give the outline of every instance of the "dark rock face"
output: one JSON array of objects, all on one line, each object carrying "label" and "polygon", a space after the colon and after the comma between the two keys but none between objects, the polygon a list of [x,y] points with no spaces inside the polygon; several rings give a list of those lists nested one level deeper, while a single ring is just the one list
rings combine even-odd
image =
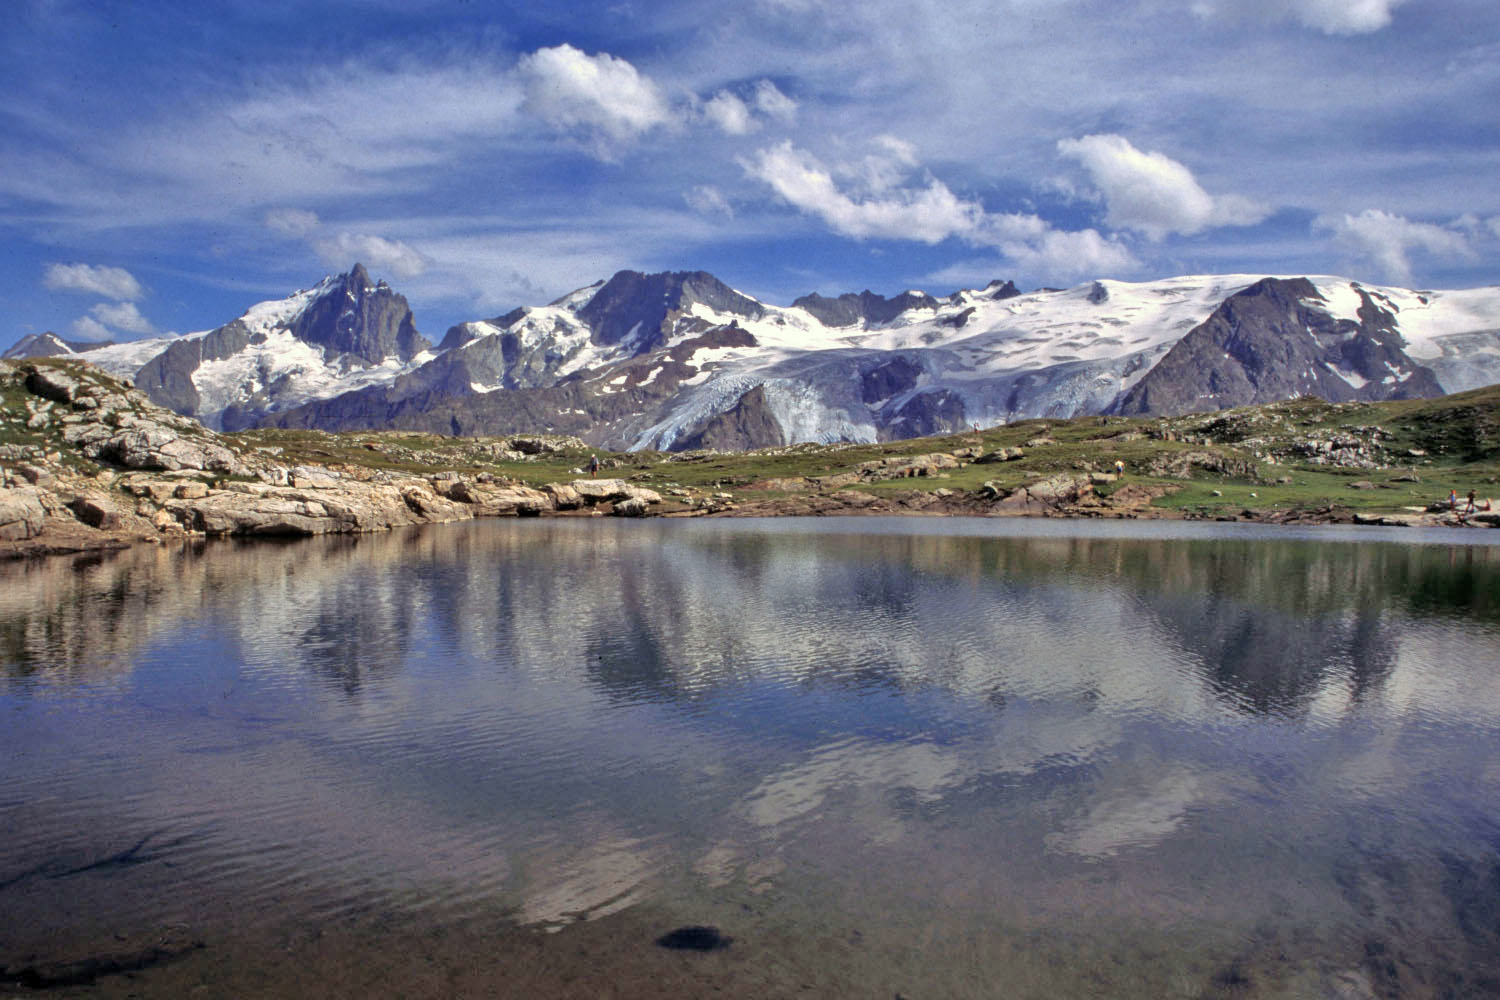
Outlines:
[{"label": "dark rock face", "polygon": [[635,338],[634,353],[641,354],[660,347],[666,342],[668,317],[686,310],[692,303],[700,303],[714,310],[755,319],[765,314],[760,304],[736,292],[706,272],[676,272],[647,275],[631,271],[621,271],[604,284],[578,312],[578,316],[591,328],[593,342],[605,345],[621,344],[628,338]]},{"label": "dark rock face", "polygon": [[968,428],[964,403],[958,394],[947,388],[916,394],[884,418],[880,431],[881,440],[896,440],[914,437],[956,433]]},{"label": "dark rock face", "polygon": [[1336,319],[1308,303],[1322,298],[1308,279],[1267,279],[1225,300],[1209,318],[1176,343],[1160,362],[1110,409],[1124,415],[1158,414],[1169,415],[1222,409],[1311,395],[1333,402],[1441,396],[1442,390],[1432,372],[1406,356],[1392,314],[1362,289],[1358,323]]},{"label": "dark rock face", "polygon": [[396,293],[384,282],[372,285],[368,274],[359,263],[348,274],[341,276],[334,286],[308,306],[290,327],[290,332],[300,340],[323,347],[327,359],[346,355],[368,365],[378,364],[392,356],[404,362],[432,345],[415,330],[412,313],[404,297]]},{"label": "dark rock face", "polygon": [[203,360],[202,345],[197,339],[173,342],[162,352],[146,363],[135,375],[136,385],[156,404],[183,414],[193,415],[199,411],[200,396],[192,381],[192,375]]},{"label": "dark rock face", "polygon": [[1002,283],[997,279],[990,282],[983,291],[990,299],[1001,300],[1020,296],[1022,293],[1012,280],[1007,280]]},{"label": "dark rock face", "polygon": [[732,408],[714,416],[680,439],[674,450],[712,449],[726,451],[741,451],[764,447],[780,446],[787,443],[784,431],[768,406],[765,388],[762,384],[743,394]]},{"label": "dark rock face", "polygon": [[862,322],[871,325],[889,322],[907,310],[915,308],[937,309],[939,301],[925,293],[906,292],[889,299],[866,290],[858,294],[846,293],[836,298],[828,298],[815,293],[798,298],[792,305],[803,308],[826,326],[840,327],[857,325]]},{"label": "dark rock face", "polygon": [[915,388],[924,370],[920,364],[905,356],[898,356],[865,372],[860,379],[862,401],[867,404],[878,403]]}]

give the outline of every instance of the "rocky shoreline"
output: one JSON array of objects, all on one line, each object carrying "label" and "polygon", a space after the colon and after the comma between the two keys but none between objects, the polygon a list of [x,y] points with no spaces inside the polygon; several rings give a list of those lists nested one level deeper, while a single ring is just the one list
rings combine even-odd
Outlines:
[{"label": "rocky shoreline", "polygon": [[[259,448],[211,432],[195,421],[155,406],[139,391],[88,366],[14,365],[0,377],[6,404],[1,428],[12,432],[0,446],[0,558],[72,553],[221,537],[289,537],[381,531],[412,525],[504,516],[741,517],[853,515],[940,515],[1138,518],[1192,517],[1151,505],[1172,486],[1117,482],[1112,474],[1059,474],[1019,487],[865,491],[866,482],[931,475],[962,462],[962,456],[936,454],[855,475],[749,484],[733,492],[681,488],[651,489],[617,478],[577,478],[534,486],[484,472],[441,471],[425,474],[347,464],[280,464],[277,448]],[[1483,512],[1462,519],[1449,509],[1373,516],[1329,505],[1320,509],[1252,510],[1216,515],[1214,519],[1265,523],[1500,526],[1500,513]],[[583,448],[582,441],[522,439],[495,446],[510,455]]]}]

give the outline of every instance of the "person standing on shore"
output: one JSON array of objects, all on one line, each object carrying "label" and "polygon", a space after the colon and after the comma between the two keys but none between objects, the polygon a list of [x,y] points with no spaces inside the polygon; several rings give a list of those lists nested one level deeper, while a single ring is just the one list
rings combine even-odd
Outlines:
[{"label": "person standing on shore", "polygon": [[588,466],[590,477],[595,479],[600,464],[597,455],[591,455]]}]

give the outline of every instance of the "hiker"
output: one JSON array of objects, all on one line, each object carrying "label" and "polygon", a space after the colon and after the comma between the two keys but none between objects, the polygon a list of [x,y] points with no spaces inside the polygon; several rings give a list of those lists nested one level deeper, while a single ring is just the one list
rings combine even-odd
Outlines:
[{"label": "hiker", "polygon": [[595,479],[600,464],[597,455],[591,455],[588,466],[590,477]]},{"label": "hiker", "polygon": [[1450,489],[1450,493],[1447,502],[1450,509],[1457,512],[1458,504],[1458,497],[1456,489]]},{"label": "hiker", "polygon": [[1465,514],[1472,514],[1478,509],[1476,503],[1476,491],[1472,488],[1467,495],[1467,505],[1465,509]]},{"label": "hiker", "polygon": [[1125,466],[1122,460],[1117,459],[1114,464],[1115,472],[1117,477],[1123,478],[1125,470]]}]

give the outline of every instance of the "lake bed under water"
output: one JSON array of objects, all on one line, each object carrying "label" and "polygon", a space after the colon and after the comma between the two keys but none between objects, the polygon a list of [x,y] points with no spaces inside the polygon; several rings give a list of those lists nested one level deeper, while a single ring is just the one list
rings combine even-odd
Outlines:
[{"label": "lake bed under water", "polygon": [[324,995],[1055,997],[1431,997],[1500,995],[1500,549],[1476,533],[954,519],[820,519],[755,521],[487,521],[352,538],[167,550],[0,566],[0,991],[42,986],[89,996]]}]

